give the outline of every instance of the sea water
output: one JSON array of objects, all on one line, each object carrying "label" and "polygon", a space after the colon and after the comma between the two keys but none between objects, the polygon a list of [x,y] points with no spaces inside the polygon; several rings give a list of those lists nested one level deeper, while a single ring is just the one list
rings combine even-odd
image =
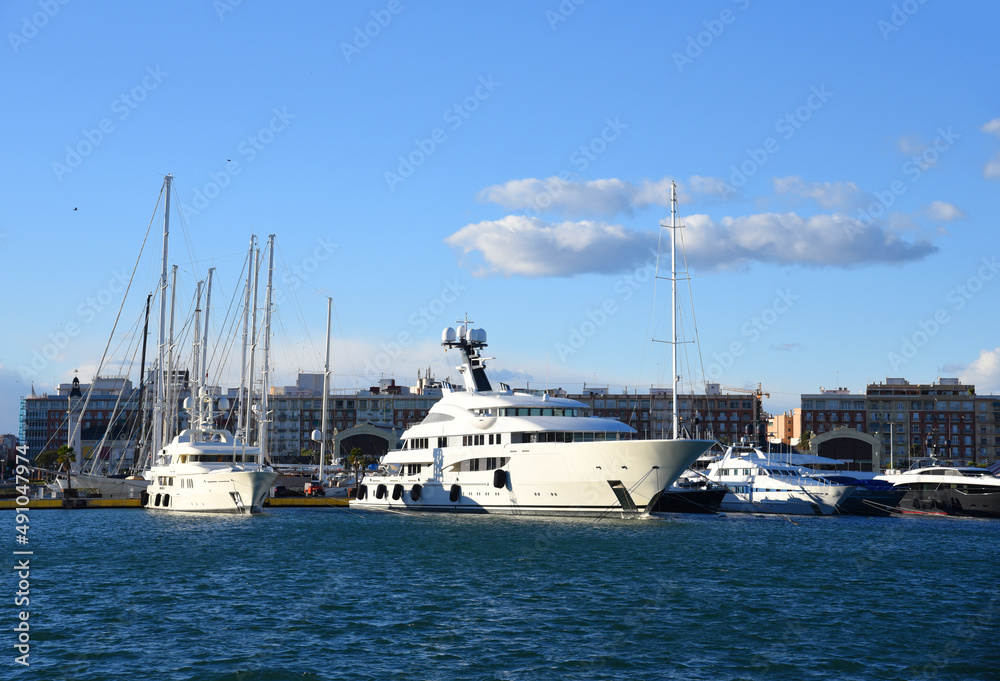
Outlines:
[{"label": "sea water", "polygon": [[[386,513],[304,508],[275,510],[251,517],[113,510],[31,511],[30,605],[7,609],[5,678],[95,680],[462,679],[901,679],[1000,679],[1000,521],[945,518],[802,518],[670,515],[641,521]],[[19,610],[30,614],[30,668],[15,662]],[[12,604],[17,579],[7,581]]]}]

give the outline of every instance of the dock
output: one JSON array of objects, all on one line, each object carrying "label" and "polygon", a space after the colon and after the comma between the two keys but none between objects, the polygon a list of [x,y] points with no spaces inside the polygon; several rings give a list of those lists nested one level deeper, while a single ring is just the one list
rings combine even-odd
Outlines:
[{"label": "dock", "polygon": [[[73,498],[69,499],[55,498],[39,499],[31,498],[27,507],[32,510],[39,509],[86,509],[109,508],[130,508],[137,509],[142,508],[138,499]],[[285,507],[314,507],[347,508],[349,504],[348,500],[343,498],[301,497],[279,497],[264,499],[264,506],[268,508]],[[18,505],[15,498],[9,499],[0,499],[0,511],[9,510],[24,509],[24,505]]]}]

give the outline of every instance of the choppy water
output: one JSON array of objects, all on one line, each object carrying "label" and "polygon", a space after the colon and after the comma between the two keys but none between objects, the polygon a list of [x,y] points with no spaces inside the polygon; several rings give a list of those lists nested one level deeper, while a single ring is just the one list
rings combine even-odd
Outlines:
[{"label": "choppy water", "polygon": [[1000,520],[805,518],[794,524],[778,518],[676,516],[637,522],[365,513],[312,509],[279,509],[251,518],[149,513],[139,510],[32,511],[31,668],[18,667],[11,646],[3,665],[13,679],[246,679],[713,679],[1000,679]]}]

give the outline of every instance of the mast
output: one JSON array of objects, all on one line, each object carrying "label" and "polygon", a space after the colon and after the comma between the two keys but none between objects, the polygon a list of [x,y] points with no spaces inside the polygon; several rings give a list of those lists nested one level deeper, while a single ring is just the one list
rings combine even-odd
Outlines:
[{"label": "mast", "polygon": [[268,394],[269,386],[268,375],[270,370],[269,361],[269,355],[271,328],[273,269],[274,251],[274,233],[268,236],[269,262],[265,300],[264,339],[262,370],[262,384],[259,453],[259,464],[263,464],[264,451],[266,452],[269,421],[268,414]]},{"label": "mast", "polygon": [[164,377],[166,384],[166,394],[167,398],[166,411],[166,422],[165,439],[169,440],[173,437],[173,433],[176,422],[176,405],[175,384],[173,366],[174,329],[177,281],[177,272],[178,268],[175,264],[172,269],[170,309],[169,316],[169,335],[167,345],[168,356],[166,370]]},{"label": "mast", "polygon": [[672,386],[672,415],[673,439],[677,439],[679,435],[678,400],[677,392],[678,384],[677,359],[677,293],[676,250],[677,208],[676,183],[672,180],[671,193],[671,282],[672,304],[672,371],[673,375]]},{"label": "mast", "polygon": [[[167,275],[170,201],[170,195],[172,175],[168,174],[164,177],[165,201],[164,220],[162,244],[162,267],[160,281],[160,315],[158,337],[158,373],[162,375],[164,368],[164,358]],[[154,403],[153,438],[151,452],[158,453],[163,444],[164,425],[165,391],[164,379],[157,380],[156,398]]]},{"label": "mast", "polygon": [[198,281],[196,289],[196,300],[194,313],[193,334],[192,370],[193,378],[190,382],[191,406],[189,410],[189,427],[196,430],[202,428],[201,415],[201,383],[200,379],[201,369],[200,363],[201,347],[201,294],[204,281]]},{"label": "mast", "polygon": [[256,352],[257,340],[257,319],[258,277],[261,253],[258,247],[254,255],[254,273],[252,299],[252,310],[249,361],[247,375],[249,383],[248,388],[248,400],[246,406],[246,420],[247,436],[244,441],[244,448],[248,444],[251,427],[251,417],[253,410],[254,361]]},{"label": "mast", "polygon": [[139,383],[137,430],[138,434],[135,449],[135,455],[133,458],[133,465],[138,469],[140,464],[141,454],[144,443],[144,401],[146,382],[145,370],[148,334],[148,329],[151,299],[152,293],[147,296],[140,366]]},{"label": "mast", "polygon": [[332,297],[328,297],[327,323],[326,332],[326,346],[324,370],[323,390],[322,401],[322,410],[320,451],[318,473],[317,478],[322,485],[323,476],[323,466],[325,461],[327,436],[327,422],[328,418],[327,414],[330,370],[330,347],[331,327]]},{"label": "mast", "polygon": [[208,270],[208,274],[206,286],[206,298],[204,314],[204,323],[202,345],[201,378],[207,386],[208,360],[209,321],[211,305],[211,298],[213,275],[216,268],[213,267]]},{"label": "mast", "polygon": [[248,333],[250,310],[251,282],[254,275],[255,258],[254,253],[255,236],[251,236],[250,244],[247,259],[247,275],[244,300],[242,344],[241,367],[239,402],[237,421],[237,438],[245,443],[247,438],[244,420],[244,409],[247,402],[247,393],[246,389]]}]

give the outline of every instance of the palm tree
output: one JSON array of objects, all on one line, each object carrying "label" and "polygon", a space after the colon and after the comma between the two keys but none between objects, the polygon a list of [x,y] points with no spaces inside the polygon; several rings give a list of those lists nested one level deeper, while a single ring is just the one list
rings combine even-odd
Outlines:
[{"label": "palm tree", "polygon": [[67,489],[71,489],[71,475],[72,465],[75,461],[75,452],[73,447],[66,445],[61,445],[58,449],[55,461],[58,465],[58,468],[65,471],[67,475]]},{"label": "palm tree", "polygon": [[374,458],[364,453],[362,449],[358,447],[353,447],[347,455],[346,459],[346,463],[349,469],[353,472],[355,480],[355,492],[354,497],[357,498],[357,493],[360,487],[361,471],[370,463],[374,463]]}]

